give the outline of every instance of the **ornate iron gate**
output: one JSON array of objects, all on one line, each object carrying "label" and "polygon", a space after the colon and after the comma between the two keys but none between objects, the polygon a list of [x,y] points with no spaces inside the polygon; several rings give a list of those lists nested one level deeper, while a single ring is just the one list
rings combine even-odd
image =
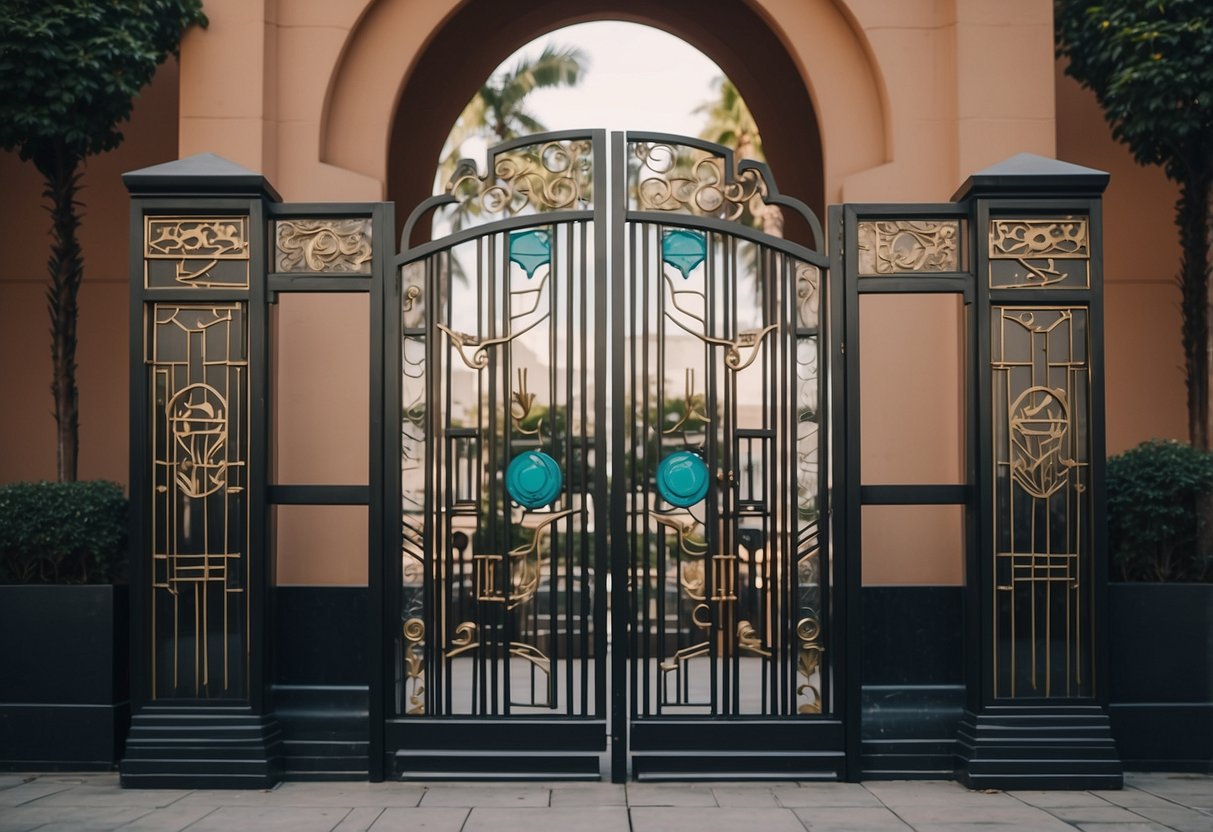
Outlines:
[{"label": "ornate iron gate", "polygon": [[836,642],[825,504],[827,477],[825,256],[777,236],[783,208],[800,213],[821,245],[820,227],[806,205],[778,194],[765,167],[698,140],[655,134],[612,134],[597,131],[552,133],[493,147],[485,177],[467,162],[451,178],[446,194],[419,205],[404,227],[406,244],[417,222],[435,211],[439,239],[405,250],[398,259],[400,313],[387,375],[399,378],[400,534],[394,688],[387,729],[388,765],[404,776],[480,773],[597,776],[609,731],[613,776],[687,775],[699,771],[838,776],[844,771],[840,703],[829,660]]}]

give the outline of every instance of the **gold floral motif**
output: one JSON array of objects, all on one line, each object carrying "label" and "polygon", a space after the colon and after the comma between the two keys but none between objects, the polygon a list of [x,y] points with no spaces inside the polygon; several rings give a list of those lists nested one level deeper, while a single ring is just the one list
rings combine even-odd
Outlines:
[{"label": "gold floral motif", "polygon": [[412,686],[408,696],[410,706],[405,713],[412,715],[419,715],[425,712],[424,661],[424,643],[426,627],[423,619],[414,616],[404,622],[402,632],[406,642],[404,659],[407,684]]},{"label": "gold floral motif", "polygon": [[[144,241],[145,285],[152,288],[188,286],[199,288],[248,288],[248,260],[250,259],[247,216],[205,217],[150,217],[145,217]],[[175,261],[173,270],[169,273],[158,261]],[[238,266],[224,261],[245,261],[244,265]]]},{"label": "gold floral motif", "polygon": [[796,283],[797,326],[811,329],[819,326],[820,317],[820,271],[817,267],[804,263],[796,262]]},{"label": "gold floral motif", "polygon": [[[990,288],[1037,288],[1059,285],[1085,289],[1089,284],[1089,274],[1086,262],[1064,262],[1089,260],[1089,233],[1087,220],[1081,217],[1054,219],[994,219],[989,223]],[[1015,263],[1022,269],[1014,269]]]},{"label": "gold floral motif", "polygon": [[494,157],[492,176],[480,177],[472,160],[463,160],[452,176],[446,188],[446,193],[465,203],[474,203],[490,215],[510,216],[537,211],[576,210],[585,207],[592,198],[593,146],[589,139],[556,141],[517,148]]},{"label": "gold floral motif", "polygon": [[371,220],[367,218],[344,219],[303,219],[281,220],[276,223],[276,271],[284,273],[299,272],[355,273],[370,273],[372,254]]},{"label": "gold floral motif", "polygon": [[738,648],[763,657],[768,657],[772,655],[770,650],[764,648],[753,625],[747,620],[738,621],[736,634]]},{"label": "gold floral motif", "polygon": [[859,222],[858,230],[859,275],[882,275],[921,272],[956,272],[959,268],[958,243],[960,236],[960,226],[957,220],[884,220]]},{"label": "gold floral motif", "polygon": [[760,214],[768,192],[767,184],[757,169],[749,168],[743,171],[726,170],[724,157],[707,151],[664,143],[636,142],[631,152],[639,163],[633,195],[639,210],[675,212],[734,221],[740,219],[748,207],[755,216]]},{"label": "gold floral motif", "polygon": [[821,629],[820,623],[816,617],[806,617],[797,622],[796,632],[799,645],[798,672],[804,681],[797,686],[797,697],[806,697],[807,701],[799,705],[798,714],[818,714],[822,712],[822,701],[819,686],[813,682],[813,677],[818,673],[824,648],[820,643]]}]

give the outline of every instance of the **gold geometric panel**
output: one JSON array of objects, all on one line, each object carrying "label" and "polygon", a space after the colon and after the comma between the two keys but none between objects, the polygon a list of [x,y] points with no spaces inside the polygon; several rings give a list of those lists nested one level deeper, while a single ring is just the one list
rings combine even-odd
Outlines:
[{"label": "gold geometric panel", "polygon": [[371,270],[372,250],[372,223],[370,218],[353,218],[349,219],[301,219],[281,220],[275,223],[275,240],[276,246],[275,271],[282,273],[314,272],[321,273],[352,273],[369,274]]},{"label": "gold geometric panel", "polygon": [[249,242],[248,216],[194,217],[166,217],[144,216],[144,271],[146,288],[247,289],[249,284]]},{"label": "gold geometric panel", "polygon": [[992,308],[992,348],[994,467],[994,686],[996,698],[1092,696],[1092,653],[1091,600],[1089,396],[1091,381],[1088,338],[1088,310],[1083,307],[1026,307],[996,306]]},{"label": "gold geometric panel", "polygon": [[218,304],[149,304],[146,308],[146,353],[151,403],[152,494],[150,506],[152,537],[153,697],[242,697],[247,659],[247,580],[248,336],[247,311],[245,303]]},{"label": "gold geometric panel", "polygon": [[1045,219],[991,219],[989,230],[989,286],[993,289],[1042,288],[1061,289],[1086,289],[1090,287],[1089,266],[1090,248],[1088,220],[1084,217],[1058,217]]},{"label": "gold geometric panel", "polygon": [[960,257],[961,225],[959,220],[883,220],[859,222],[858,229],[859,276],[869,276],[927,272],[956,272],[960,270]]}]

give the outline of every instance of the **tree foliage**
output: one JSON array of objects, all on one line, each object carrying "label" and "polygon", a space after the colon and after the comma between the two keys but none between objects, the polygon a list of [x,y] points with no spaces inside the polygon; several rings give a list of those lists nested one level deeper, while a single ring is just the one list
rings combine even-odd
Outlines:
[{"label": "tree foliage", "polygon": [[575,46],[548,44],[537,57],[522,56],[513,67],[489,77],[475,93],[457,119],[447,140],[445,154],[439,170],[439,187],[444,186],[459,162],[463,143],[473,137],[485,138],[494,143],[544,131],[548,128],[527,109],[527,98],[534,90],[578,85],[587,67],[588,60],[583,52]]},{"label": "tree foliage", "polygon": [[1179,442],[1154,440],[1109,459],[1106,473],[1108,498],[1109,548],[1113,578],[1120,580],[1159,581],[1203,581],[1213,579],[1213,515],[1213,454]]},{"label": "tree foliage", "polygon": [[1055,10],[1055,28],[1059,55],[1068,59],[1067,73],[1094,91],[1116,138],[1126,144],[1140,164],[1158,164],[1181,187],[1176,213],[1182,251],[1180,276],[1190,440],[1201,448],[1209,448],[1208,280],[1210,260],[1210,195],[1213,184],[1213,4],[1208,0],[1058,0]]},{"label": "tree foliage", "polygon": [[23,160],[31,161],[42,175],[52,220],[47,296],[51,324],[52,390],[57,431],[57,471],[60,481],[76,480],[78,444],[78,396],[75,379],[77,299],[83,272],[83,256],[78,242],[80,165],[89,156],[116,148],[123,138],[118,125],[130,117],[134,96],[150,81],[158,65],[170,54],[176,54],[183,31],[192,24],[206,24],[199,0],[5,0],[0,5],[0,149],[17,151]]}]

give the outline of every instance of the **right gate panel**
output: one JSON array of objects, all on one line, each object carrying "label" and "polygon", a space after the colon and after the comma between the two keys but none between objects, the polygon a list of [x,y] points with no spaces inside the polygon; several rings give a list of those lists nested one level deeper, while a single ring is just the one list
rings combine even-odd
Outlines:
[{"label": "right gate panel", "polygon": [[628,586],[626,608],[615,593],[616,633],[627,631],[631,772],[640,777],[746,774],[840,776],[844,743],[832,696],[828,540],[825,530],[826,446],[822,310],[824,257],[776,236],[782,217],[762,168],[748,164],[737,170],[727,149],[686,139],[635,133],[616,137],[616,209],[614,264],[616,373],[613,495],[615,584]]}]

